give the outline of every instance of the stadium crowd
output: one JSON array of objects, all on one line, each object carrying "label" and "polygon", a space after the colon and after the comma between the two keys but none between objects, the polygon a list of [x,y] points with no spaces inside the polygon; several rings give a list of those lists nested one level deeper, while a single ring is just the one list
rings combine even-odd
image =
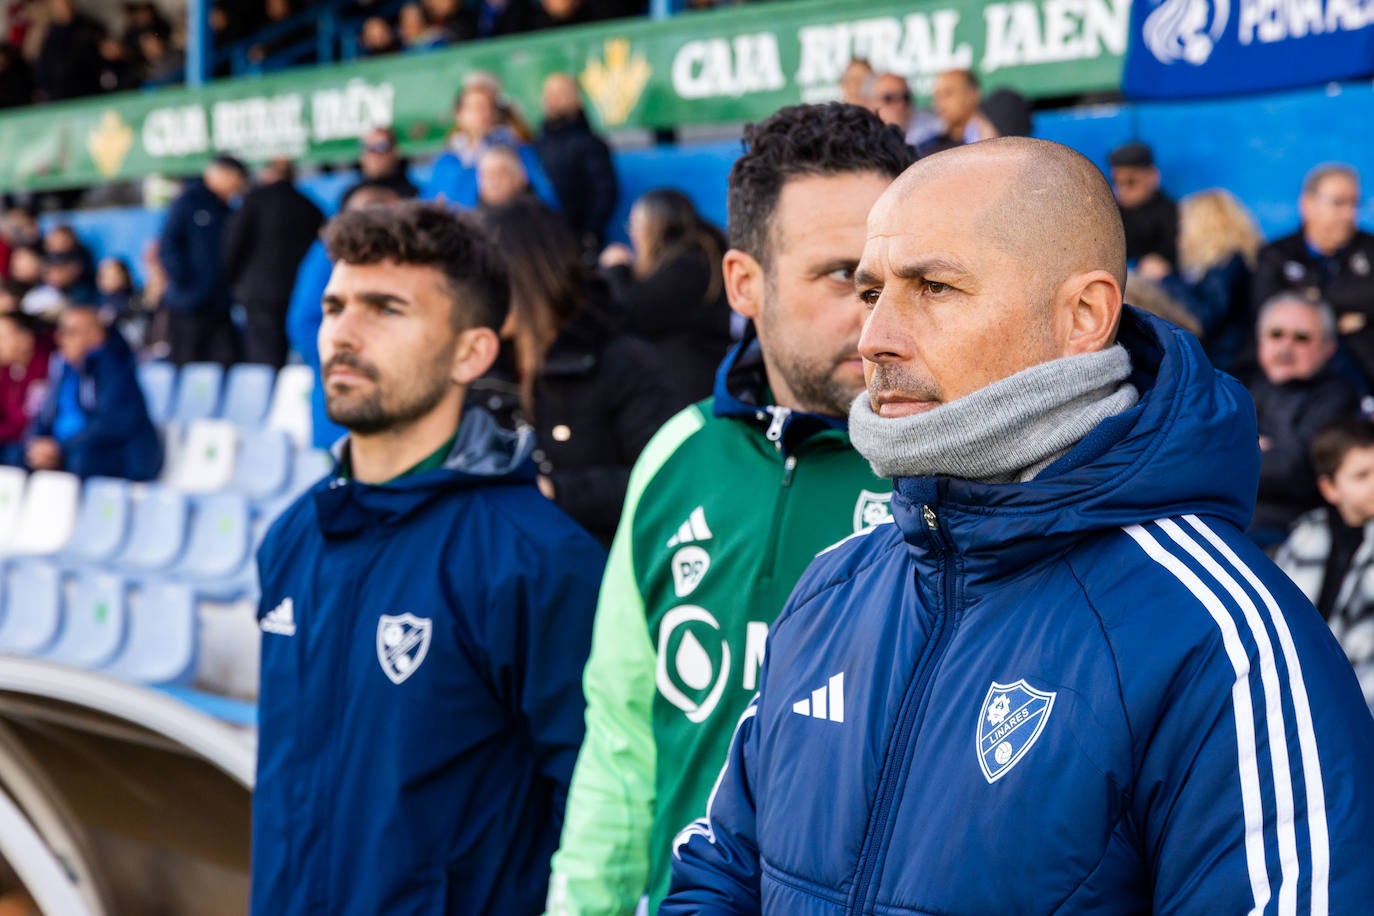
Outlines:
[{"label": "stadium crowd", "polygon": [[[108,22],[89,13],[78,0],[10,0],[0,7],[0,108],[182,83],[186,59],[186,29],[184,14],[170,13],[170,5],[146,0],[125,1],[116,22]],[[363,56],[425,51],[475,40],[646,14],[647,0],[484,0],[478,3],[460,3],[455,0],[417,0],[399,5],[381,0],[353,0],[335,10],[348,48]],[[303,0],[213,3],[209,15],[212,45],[218,51],[248,44],[244,57],[256,67],[269,70],[315,62],[317,21]],[[213,76],[229,75],[231,59],[220,54]],[[714,0],[693,0],[688,8],[714,7]]]},{"label": "stadium crowd", "polygon": [[[771,572],[748,612],[770,622],[817,550],[890,520],[890,485],[850,445],[845,419],[864,378],[853,351],[865,313],[852,307],[867,210],[910,163],[1031,129],[1023,101],[1006,92],[985,99],[973,73],[952,70],[936,79],[931,111],[917,110],[906,79],[853,62],[843,84],[847,105],[788,110],[746,131],[748,151],[731,175],[729,236],[705,220],[687,196],[668,186],[641,195],[630,210],[627,245],[606,242],[618,192],[608,144],[588,126],[574,78],[558,73],[545,82],[539,128],[531,128],[490,76],[475,75],[456,94],[451,139],[422,186],[412,182],[392,129],[379,124],[360,140],[357,183],[344,192],[334,221],[297,188],[293,162],[275,159],[256,171],[228,155],[216,158],[172,201],[160,236],[148,242],[141,289],[119,259],[95,260],[75,231],[15,206],[0,221],[0,464],[144,481],[159,478],[163,446],[138,387],[138,366],[148,362],[286,365],[298,359],[315,370],[313,444],[327,449],[350,429],[365,443],[369,420],[326,400],[330,368],[369,373],[339,342],[352,299],[335,289],[340,270],[375,267],[377,237],[393,212],[409,231],[443,209],[467,213],[508,279],[509,297],[492,331],[491,360],[463,384],[462,405],[494,421],[480,448],[528,429],[537,488],[584,529],[582,578],[554,600],[568,619],[596,618],[595,638],[567,637],[578,662],[559,690],[576,684],[587,656],[588,741],[575,773],[559,734],[556,802],[569,808],[548,902],[551,914],[666,897],[674,833],[701,809],[754,683],[731,684],[719,717],[701,729],[682,729],[677,710],[698,724],[713,711],[686,699],[654,700],[668,637],[655,644],[645,624],[663,628],[714,562],[700,550],[735,503],[765,496],[778,514],[762,521],[796,538],[741,537],[735,549]],[[1173,200],[1150,147],[1136,141],[1112,151],[1107,176],[1125,232],[1128,301],[1193,333],[1210,362],[1244,384],[1258,420],[1259,484],[1249,533],[1320,610],[1374,700],[1374,322],[1374,237],[1359,228],[1360,176],[1345,165],[1316,162],[1296,194],[1302,225],[1267,243],[1244,203],[1220,187]],[[116,40],[85,21],[69,0],[10,4],[10,45],[0,50],[0,100],[9,105],[156,82],[179,68],[166,20],[148,3],[129,3],[130,27]],[[643,13],[643,3],[456,4],[426,0],[361,25],[367,54],[393,53],[552,25]],[[634,850],[621,877],[598,856],[608,798],[621,805]],[[289,2],[267,2],[260,19],[240,23],[217,5],[216,29],[228,41],[292,14]],[[719,497],[682,493],[684,461],[714,468]],[[841,491],[854,528],[813,525],[807,514]],[[273,870],[258,890],[264,911],[295,890],[296,876]],[[394,509],[339,507],[332,538]],[[292,734],[286,705],[267,706],[268,741]],[[631,559],[632,544],[655,548],[674,547],[672,567]],[[351,467],[342,474],[396,480],[445,460],[438,452],[399,476]],[[35,6],[50,8],[41,40],[19,27]],[[268,773],[268,791],[280,791],[291,763],[284,748]],[[593,541],[612,550],[599,606],[594,598],[601,556]],[[290,569],[271,567],[263,580],[289,592]],[[457,455],[472,430],[463,426],[443,445]],[[281,655],[263,677],[287,677]],[[801,119],[830,119],[817,137]],[[401,205],[412,197],[435,203],[435,211]],[[484,271],[484,250],[462,254]]]}]

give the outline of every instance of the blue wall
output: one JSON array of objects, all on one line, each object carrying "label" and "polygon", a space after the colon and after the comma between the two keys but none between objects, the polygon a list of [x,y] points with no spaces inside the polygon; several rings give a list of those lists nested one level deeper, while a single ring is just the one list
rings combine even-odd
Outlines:
[{"label": "blue wall", "polygon": [[1315,164],[1335,160],[1353,165],[1364,177],[1366,198],[1360,214],[1365,227],[1374,225],[1374,86],[1364,83],[1217,101],[1148,103],[1041,114],[1036,117],[1036,134],[1078,149],[1105,169],[1108,151],[1120,144],[1136,138],[1153,146],[1166,191],[1177,198],[1205,188],[1221,187],[1231,191],[1252,209],[1263,231],[1270,239],[1294,231],[1298,222],[1297,201],[1303,176]]},{"label": "blue wall", "polygon": [[[1292,231],[1297,225],[1296,201],[1304,173],[1319,161],[1340,160],[1355,166],[1374,186],[1374,86],[1349,84],[1334,87],[1218,101],[1128,104],[1041,114],[1036,118],[1036,134],[1077,148],[1105,169],[1107,153],[1117,145],[1137,138],[1153,146],[1167,192],[1177,197],[1209,187],[1226,187],[1251,207],[1266,235],[1272,238]],[[620,205],[609,229],[611,237],[622,241],[630,203],[643,192],[657,186],[675,186],[692,196],[709,219],[724,227],[726,176],[740,148],[736,140],[683,147],[633,150],[616,154],[616,166],[623,184]],[[93,211],[46,218],[45,224],[63,219],[72,223],[96,255],[122,255],[141,273],[140,252],[161,226],[161,213],[135,209]],[[356,178],[351,172],[313,178],[303,188],[331,213],[342,191]],[[1374,196],[1363,204],[1362,223],[1374,227]],[[428,169],[420,165],[412,170],[421,181]]]}]

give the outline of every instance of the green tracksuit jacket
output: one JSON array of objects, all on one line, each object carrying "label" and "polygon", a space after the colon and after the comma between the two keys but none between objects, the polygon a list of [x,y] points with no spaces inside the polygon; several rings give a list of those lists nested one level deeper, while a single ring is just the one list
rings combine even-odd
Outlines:
[{"label": "green tracksuit jacket", "polygon": [[548,909],[549,914],[630,914],[647,890],[653,912],[668,886],[673,837],[703,812],[738,719],[755,692],[769,626],[814,555],[840,539],[889,519],[890,482],[876,477],[852,447],[840,421],[769,407],[757,345],[748,337],[724,364],[714,397],[677,414],[651,441],[636,464],[599,598],[591,655],[584,675],[587,731],[573,777],[560,850],[554,858]]}]

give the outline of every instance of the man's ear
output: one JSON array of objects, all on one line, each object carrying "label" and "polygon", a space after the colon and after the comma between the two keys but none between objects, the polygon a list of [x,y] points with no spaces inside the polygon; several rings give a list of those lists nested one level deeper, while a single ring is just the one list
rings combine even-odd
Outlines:
[{"label": "man's ear", "polygon": [[469,328],[459,333],[455,347],[451,375],[451,380],[457,384],[465,386],[483,375],[494,363],[499,352],[500,342],[497,333],[489,327],[481,326]]},{"label": "man's ear", "polygon": [[1325,501],[1333,506],[1337,506],[1339,499],[1339,495],[1336,489],[1333,478],[1329,475],[1319,475],[1317,478],[1317,485],[1320,494]]},{"label": "man's ear", "polygon": [[722,273],[724,286],[730,305],[735,312],[749,319],[757,318],[762,306],[765,284],[763,267],[752,255],[732,247],[724,254],[722,262]]},{"label": "man's ear", "polygon": [[1108,271],[1098,270],[1072,276],[1061,288],[1064,328],[1064,355],[1077,355],[1104,350],[1114,344],[1122,310],[1122,290],[1116,279]]}]

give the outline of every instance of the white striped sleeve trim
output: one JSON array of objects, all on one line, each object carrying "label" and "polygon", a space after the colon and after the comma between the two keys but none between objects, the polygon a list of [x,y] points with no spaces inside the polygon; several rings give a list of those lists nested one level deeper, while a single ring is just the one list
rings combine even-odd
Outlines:
[{"label": "white striped sleeve trim", "polygon": [[[1202,569],[1202,577],[1140,525],[1124,529],[1154,561],[1166,569],[1199,600],[1217,625],[1236,676],[1232,692],[1246,833],[1247,862],[1256,913],[1263,911],[1270,899],[1269,874],[1264,852],[1264,817],[1255,733],[1257,721],[1263,721],[1273,774],[1276,840],[1281,874],[1276,911],[1283,916],[1300,912],[1297,897],[1302,863],[1297,845],[1294,771],[1289,749],[1289,726],[1296,727],[1302,767],[1311,873],[1310,907],[1303,908],[1315,916],[1326,916],[1328,909],[1329,848],[1323,787],[1310,706],[1299,660],[1287,622],[1272,593],[1227,543],[1196,515],[1183,516],[1192,534],[1175,520],[1160,520],[1154,524]],[[1240,640],[1240,623],[1253,638],[1264,697],[1262,709],[1255,701],[1249,688],[1250,660]],[[1284,678],[1280,673],[1268,627],[1273,627],[1288,675]],[[1282,702],[1286,693],[1293,703],[1293,723],[1286,722]],[[1223,593],[1240,613],[1236,614],[1219,596]],[[1200,535],[1212,551],[1200,544],[1193,534]]]},{"label": "white striped sleeve trim", "polygon": [[1238,746],[1238,759],[1245,827],[1246,860],[1253,900],[1253,913],[1262,913],[1271,896],[1264,849],[1262,798],[1258,774],[1258,757],[1254,727],[1253,704],[1249,683],[1249,659],[1232,618],[1215,594],[1180,560],[1166,550],[1142,526],[1134,525],[1123,529],[1152,559],[1167,570],[1197,598],[1210,614],[1221,632],[1226,653],[1235,673],[1232,689],[1232,699]]},{"label": "white striped sleeve trim", "polygon": [[1312,876],[1310,913],[1314,916],[1327,916],[1329,905],[1329,882],[1330,852],[1322,771],[1310,705],[1300,662],[1286,619],[1272,594],[1259,578],[1205,522],[1192,514],[1184,518],[1246,581],[1259,596],[1272,621],[1287,668],[1298,733],[1307,805],[1306,821],[1310,839]]},{"label": "white striped sleeve trim", "polygon": [[1158,525],[1220,584],[1242,611],[1256,644],[1265,701],[1263,713],[1268,734],[1277,815],[1276,822],[1282,879],[1278,895],[1278,913],[1296,914],[1298,867],[1294,822],[1293,784],[1288,751],[1287,732],[1283,715],[1278,669],[1267,629],[1253,600],[1227,571],[1173,520],[1161,520]]}]

